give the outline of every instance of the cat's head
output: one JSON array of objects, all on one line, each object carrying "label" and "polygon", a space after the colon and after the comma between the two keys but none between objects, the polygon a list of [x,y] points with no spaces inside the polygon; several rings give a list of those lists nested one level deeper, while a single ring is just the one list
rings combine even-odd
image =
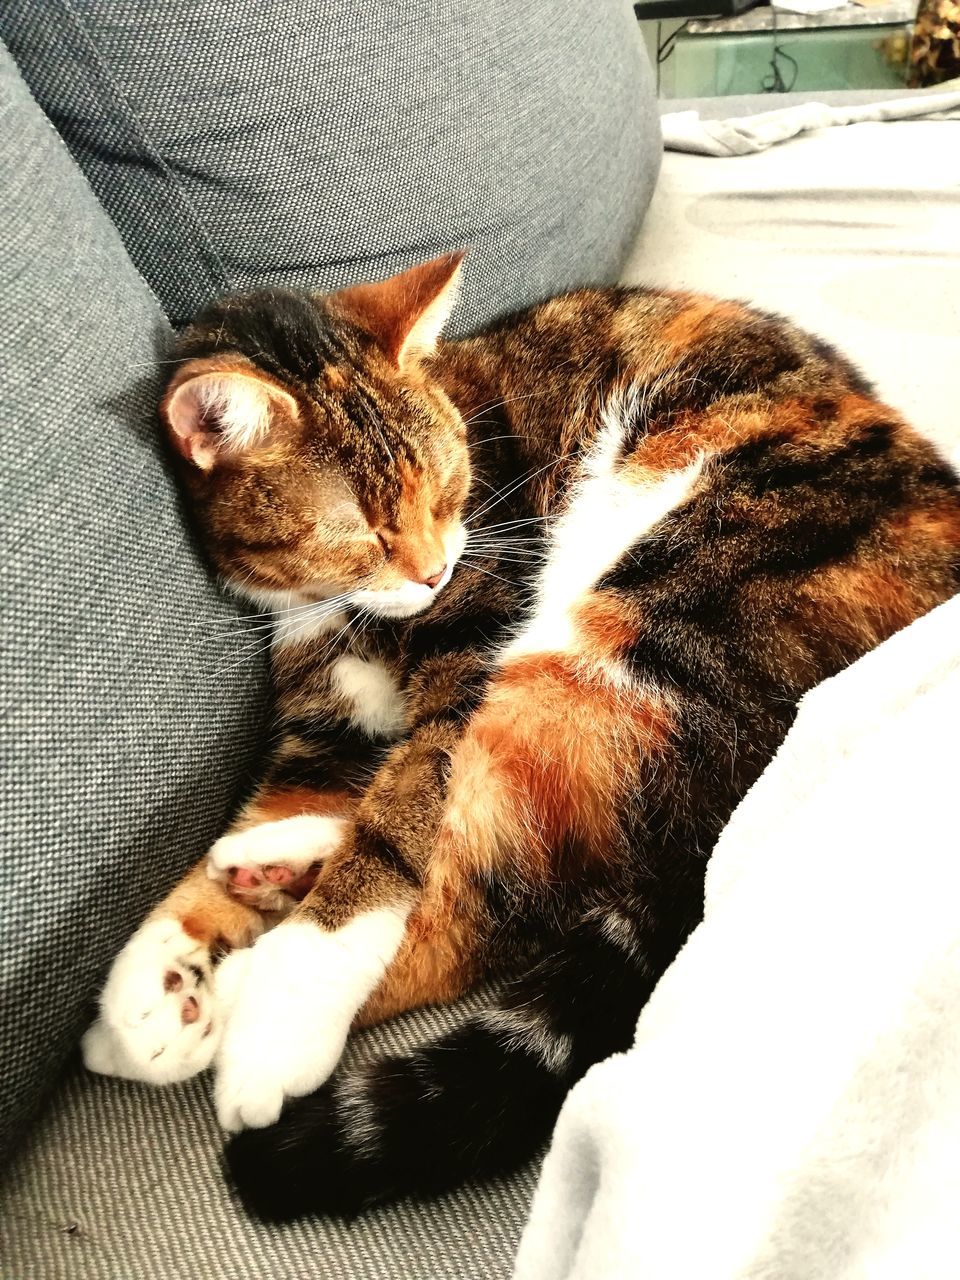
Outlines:
[{"label": "cat's head", "polygon": [[338,598],[384,617],[406,617],[427,607],[446,583],[466,541],[461,516],[471,481],[465,429],[459,413],[424,366],[453,304],[462,255],[448,255],[385,281],[322,296],[274,290],[226,298],[207,309],[183,336],[178,353],[181,359],[161,403],[161,416],[180,460],[193,510],[217,569],[234,589],[268,608]]}]

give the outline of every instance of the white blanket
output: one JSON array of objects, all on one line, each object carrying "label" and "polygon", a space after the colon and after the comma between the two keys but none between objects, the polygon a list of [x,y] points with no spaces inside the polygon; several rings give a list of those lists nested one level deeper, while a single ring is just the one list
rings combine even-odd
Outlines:
[{"label": "white blanket", "polygon": [[571,1094],[562,1112],[518,1256],[516,1280],[955,1280],[960,1272],[960,602],[958,596],[807,696],[783,749],[734,815],[708,866],[706,915],[640,1017],[634,1049],[593,1069]]},{"label": "white blanket", "polygon": [[763,151],[776,144],[810,131],[858,123],[917,119],[936,120],[960,120],[960,89],[956,80],[934,92],[924,91],[908,97],[852,106],[832,106],[818,102],[803,103],[753,115],[716,120],[702,119],[696,109],[665,114],[661,121],[665,149],[719,157],[744,155]]}]

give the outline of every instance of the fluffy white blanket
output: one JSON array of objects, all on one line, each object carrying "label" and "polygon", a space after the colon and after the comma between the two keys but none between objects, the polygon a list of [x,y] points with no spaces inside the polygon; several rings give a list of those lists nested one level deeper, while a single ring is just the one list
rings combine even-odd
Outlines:
[{"label": "fluffy white blanket", "polygon": [[640,1017],[634,1049],[594,1068],[570,1095],[559,1121],[518,1257],[516,1280],[940,1280],[960,1275],[960,770],[960,596],[924,618],[806,697],[784,747],[733,817],[708,866],[706,915]]}]

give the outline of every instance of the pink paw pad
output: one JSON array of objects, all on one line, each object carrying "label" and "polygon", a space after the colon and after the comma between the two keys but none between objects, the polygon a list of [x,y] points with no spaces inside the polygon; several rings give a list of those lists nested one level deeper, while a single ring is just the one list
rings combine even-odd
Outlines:
[{"label": "pink paw pad", "polygon": [[261,882],[259,877],[247,867],[230,867],[227,873],[232,884],[240,888],[258,888]]}]

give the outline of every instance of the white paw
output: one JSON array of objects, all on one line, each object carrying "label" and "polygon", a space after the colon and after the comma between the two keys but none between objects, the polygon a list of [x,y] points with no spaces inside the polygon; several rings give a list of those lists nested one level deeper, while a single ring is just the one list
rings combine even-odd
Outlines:
[{"label": "white paw", "polygon": [[91,1071],[161,1084],[187,1079],[211,1064],[224,1025],[217,1009],[209,949],[190,937],[175,918],[150,920],[139,929],[116,958],[100,999],[100,1017],[88,1030],[80,1043],[85,1064]]},{"label": "white paw", "polygon": [[320,815],[300,815],[262,824],[223,837],[213,845],[208,855],[207,868],[210,877],[226,884],[234,895],[257,906],[261,910],[287,910],[293,899],[302,898],[311,886],[321,865],[341,844],[350,824],[349,819]]},{"label": "white paw", "polygon": [[342,1052],[353,1018],[381,978],[404,936],[405,911],[383,910],[359,916],[337,932],[327,932],[313,924],[299,920],[282,924],[246,951],[227,958],[222,988],[225,1005],[231,1006],[217,1062],[216,1102],[220,1124],[229,1131],[268,1125],[278,1120],[285,1098],[311,1093],[331,1074]]}]

